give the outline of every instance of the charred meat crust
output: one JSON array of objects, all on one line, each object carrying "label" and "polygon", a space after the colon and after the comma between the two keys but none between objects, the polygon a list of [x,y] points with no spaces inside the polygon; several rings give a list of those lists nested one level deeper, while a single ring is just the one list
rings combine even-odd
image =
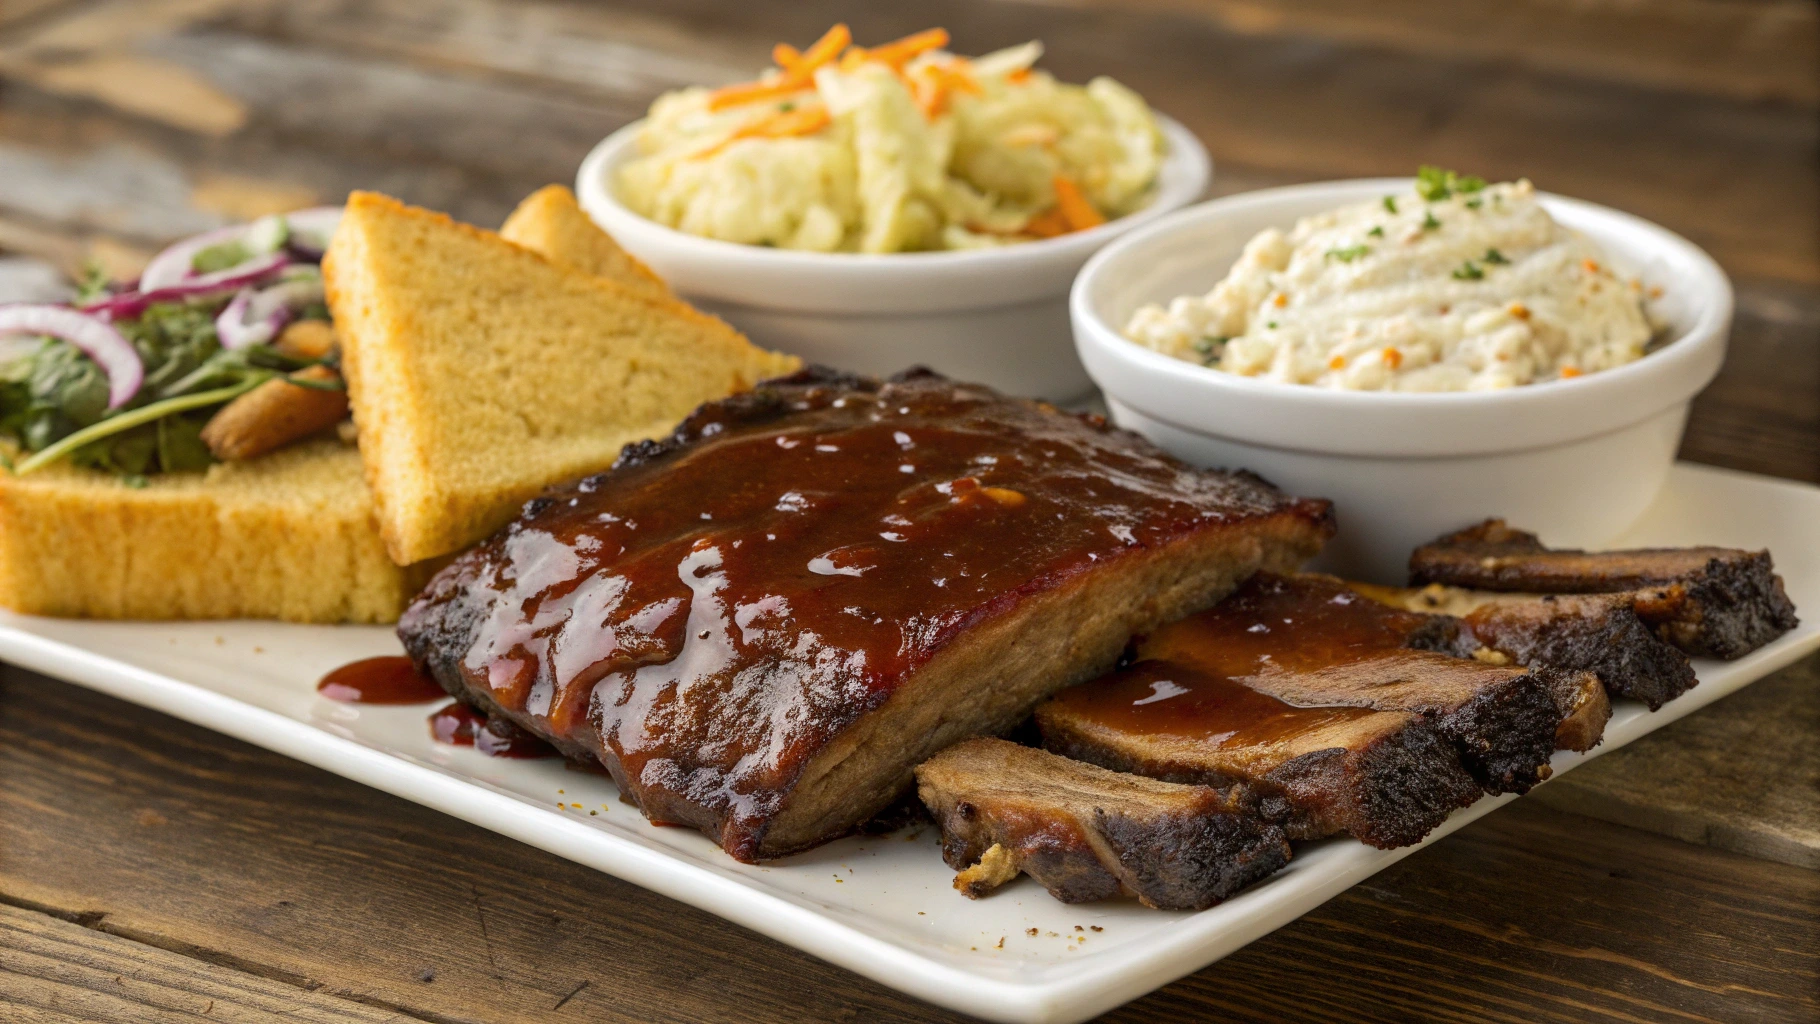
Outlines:
[{"label": "charred meat crust", "polygon": [[1489,602],[1463,617],[1466,632],[1482,644],[1510,656],[1517,664],[1592,673],[1602,682],[1611,696],[1639,700],[1655,710],[1693,686],[1697,680],[1686,655],[1660,640],[1636,614],[1631,599],[1621,595],[1547,595],[1529,600]]},{"label": "charred meat crust", "polygon": [[1168,782],[1225,789],[1242,786],[1258,795],[1260,816],[1281,826],[1291,840],[1315,840],[1343,832],[1377,848],[1389,849],[1418,843],[1454,810],[1476,801],[1482,789],[1464,770],[1451,744],[1420,718],[1411,717],[1396,729],[1371,729],[1349,746],[1335,746],[1300,754],[1261,771],[1244,771],[1233,760],[1219,760],[1147,742],[1142,737],[1109,733],[1081,721],[1061,706],[1050,704],[1038,709],[1045,749],[1071,759]]},{"label": "charred meat crust", "polygon": [[1223,793],[1210,787],[1176,785],[1112,772],[1002,740],[977,739],[949,748],[917,768],[919,794],[943,831],[943,859],[960,872],[955,887],[975,899],[1023,872],[1063,902],[1076,903],[1127,895],[1157,909],[1194,910],[1213,905],[1282,867],[1291,853],[1281,830],[1257,817],[1254,800],[1241,789]]},{"label": "charred meat crust", "polygon": [[[814,368],[696,411],[665,441],[628,446],[614,467],[528,502],[519,520],[445,567],[399,622],[406,650],[453,694],[552,743],[568,756],[594,755],[649,818],[701,828],[739,860],[786,855],[851,831],[910,787],[912,766],[947,744],[1008,729],[1050,692],[1110,667],[1131,634],[1215,601],[1259,566],[1286,570],[1316,552],[1334,525],[1328,503],[1286,497],[1251,475],[1196,471],[1104,423],[914,370],[886,383]],[[943,556],[969,576],[929,570]],[[922,540],[899,544],[895,529]]]},{"label": "charred meat crust", "polygon": [[1425,725],[1416,725],[1355,750],[1332,750],[1302,756],[1270,772],[1264,782],[1295,805],[1319,806],[1323,794],[1340,797],[1340,802],[1327,808],[1319,835],[1343,831],[1369,845],[1387,850],[1419,842],[1454,810],[1469,805],[1478,799],[1482,788],[1448,754],[1446,741]]},{"label": "charred meat crust", "polygon": [[1635,612],[1635,593],[1536,595],[1476,591],[1434,584],[1417,589],[1349,583],[1358,592],[1393,607],[1426,614],[1451,624],[1451,631],[1430,631],[1441,642],[1419,645],[1463,657],[1483,657],[1489,651],[1509,659],[1511,663],[1570,676],[1586,672],[1597,678],[1610,697],[1640,700],[1654,710],[1695,684],[1695,673],[1686,656],[1660,639]]},{"label": "charred meat crust", "polygon": [[1731,558],[1713,558],[1699,574],[1672,586],[1635,592],[1633,608],[1640,618],[1650,624],[1664,641],[1691,656],[1733,660],[1764,646],[1799,625],[1798,617],[1767,550]]},{"label": "charred meat crust", "polygon": [[1797,626],[1798,620],[1768,552],[1712,547],[1641,549],[1600,552],[1546,548],[1535,535],[1509,527],[1503,520],[1491,519],[1418,548],[1410,558],[1411,584],[1417,586],[1433,583],[1483,590],[1548,594],[1591,594],[1632,592],[1635,612],[1667,643],[1690,655],[1732,659],[1750,652]]},{"label": "charred meat crust", "polygon": [[1430,716],[1442,734],[1455,742],[1468,769],[1489,793],[1523,793],[1550,776],[1549,759],[1555,747],[1555,734],[1561,716],[1543,680],[1534,673],[1516,676],[1487,686],[1465,703],[1452,708],[1439,703],[1422,712]]}]

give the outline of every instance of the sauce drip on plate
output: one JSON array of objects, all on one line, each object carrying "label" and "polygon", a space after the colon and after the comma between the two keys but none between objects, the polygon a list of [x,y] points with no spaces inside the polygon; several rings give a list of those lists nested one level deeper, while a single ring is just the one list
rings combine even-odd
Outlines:
[{"label": "sauce drip on plate", "polygon": [[317,690],[323,697],[345,703],[389,705],[426,703],[446,697],[446,691],[428,675],[418,671],[409,657],[402,656],[383,656],[356,661],[332,670],[317,684]]},{"label": "sauce drip on plate", "polygon": [[491,719],[482,712],[454,701],[432,713],[428,719],[431,735],[438,742],[455,746],[471,746],[480,752],[495,757],[525,759],[560,756],[550,745],[502,719]]}]

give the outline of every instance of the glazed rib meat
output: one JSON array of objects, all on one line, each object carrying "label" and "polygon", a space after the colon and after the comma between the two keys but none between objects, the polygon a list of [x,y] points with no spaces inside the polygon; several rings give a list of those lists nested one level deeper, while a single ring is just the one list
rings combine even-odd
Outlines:
[{"label": "glazed rib meat", "polygon": [[515,523],[445,567],[400,621],[405,648],[455,696],[506,717],[573,756],[595,756],[651,820],[698,827],[742,861],[783,855],[846,833],[910,788],[913,766],[960,739],[1005,732],[1052,692],[1108,669],[1132,635],[1216,601],[1258,568],[1289,569],[1316,551],[1333,529],[1327,502],[1290,498],[1251,475],[1194,470],[1105,423],[918,371],[884,383],[815,369],[700,408],[667,441],[630,447],[614,468],[531,501]]},{"label": "glazed rib meat", "polygon": [[1421,588],[1398,588],[1351,584],[1364,595],[1399,608],[1456,617],[1460,631],[1452,650],[1470,656],[1478,646],[1506,655],[1515,664],[1567,674],[1592,674],[1611,697],[1640,700],[1654,710],[1696,684],[1694,671],[1686,656],[1660,639],[1636,613],[1636,593],[1543,595],[1503,594],[1430,584]]},{"label": "glazed rib meat", "polygon": [[1244,786],[1259,795],[1262,816],[1281,824],[1290,839],[1315,839],[1343,832],[1383,849],[1416,843],[1456,808],[1472,803],[1482,791],[1463,767],[1454,747],[1417,713],[1349,707],[1296,707],[1230,678],[1163,661],[1142,661],[1111,675],[1067,690],[1037,708],[1036,719],[1046,749],[1109,769],[1170,781],[1220,787]]},{"label": "glazed rib meat", "polygon": [[1467,769],[1489,792],[1524,792],[1547,774],[1558,714],[1543,682],[1527,671],[1415,648],[1432,646],[1428,632],[1448,628],[1446,621],[1393,609],[1363,597],[1335,578],[1311,575],[1286,576],[1260,572],[1220,605],[1155,631],[1140,642],[1136,656],[1193,668],[1302,707],[1336,706],[1419,713],[1455,745]]},{"label": "glazed rib meat", "polygon": [[943,858],[958,871],[954,887],[976,899],[1025,872],[1062,902],[1078,903],[1126,895],[1157,909],[1197,910],[1213,905],[1285,865],[1291,852],[1281,830],[1257,817],[1255,802],[1243,789],[1224,792],[1205,786],[1173,784],[1111,771],[999,739],[980,738],[948,748],[916,769],[919,795],[943,830]]},{"label": "glazed rib meat", "polygon": [[1503,520],[1493,519],[1418,548],[1410,559],[1411,583],[1416,586],[1433,583],[1482,590],[1544,594],[1580,594],[1631,593],[1633,611],[1667,643],[1690,655],[1730,659],[1740,657],[1794,628],[1798,621],[1768,552],[1712,547],[1625,550],[1601,552],[1546,548],[1535,535],[1509,527]]}]

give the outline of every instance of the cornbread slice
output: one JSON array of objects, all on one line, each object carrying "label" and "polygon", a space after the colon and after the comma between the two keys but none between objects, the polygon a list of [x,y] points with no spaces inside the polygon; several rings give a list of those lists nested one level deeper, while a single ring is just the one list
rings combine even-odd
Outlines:
[{"label": "cornbread slice", "polygon": [[357,452],[333,439],[304,442],[249,462],[216,465],[205,472],[154,475],[143,488],[131,488],[111,474],[57,464],[27,476],[0,473],[0,606],[30,614],[118,619],[274,618],[314,623],[391,622],[428,576],[426,567],[398,567],[385,555]]},{"label": "cornbread slice", "polygon": [[755,347],[726,324],[672,299],[653,298],[610,280],[556,263],[497,235],[374,193],[353,192],[323,265],[367,477],[388,551],[397,563],[408,564],[458,550],[505,524],[521,504],[549,484],[606,468],[626,443],[662,436],[694,407],[797,369],[800,360]]},{"label": "cornbread slice", "polygon": [[500,229],[501,237],[539,253],[552,261],[612,280],[652,298],[674,298],[669,286],[642,262],[625,251],[609,234],[597,226],[581,207],[573,193],[566,187],[551,184],[533,193],[520,203]]}]

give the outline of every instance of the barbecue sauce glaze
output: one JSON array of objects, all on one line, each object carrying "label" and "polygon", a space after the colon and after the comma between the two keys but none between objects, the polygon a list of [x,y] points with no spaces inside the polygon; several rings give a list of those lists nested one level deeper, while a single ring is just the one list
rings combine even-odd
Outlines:
[{"label": "barbecue sauce glaze", "polygon": [[1178,737],[1234,748],[1274,744],[1318,728],[1375,714],[1371,708],[1297,705],[1249,686],[1246,680],[1278,673],[1306,673],[1373,660],[1433,657],[1408,650],[1411,639],[1443,619],[1385,607],[1333,581],[1310,577],[1286,578],[1262,572],[1216,607],[1158,629],[1137,645],[1137,662],[1121,672],[1064,692],[1055,699],[1075,717],[1116,731]]},{"label": "barbecue sauce glaze", "polygon": [[[550,731],[567,753],[596,753],[649,817],[701,826],[737,857],[750,857],[801,768],[839,731],[889,700],[897,684],[963,631],[1127,552],[1287,508],[1325,524],[1327,504],[1286,498],[1253,477],[1195,472],[1096,417],[1082,418],[933,376],[913,376],[883,385],[848,378],[813,379],[703,407],[668,442],[629,449],[614,469],[538,498],[517,522],[443,571],[401,621],[400,634],[421,658],[456,619],[465,651],[458,669],[470,686]],[[478,609],[464,621],[437,611],[447,600]]]}]

